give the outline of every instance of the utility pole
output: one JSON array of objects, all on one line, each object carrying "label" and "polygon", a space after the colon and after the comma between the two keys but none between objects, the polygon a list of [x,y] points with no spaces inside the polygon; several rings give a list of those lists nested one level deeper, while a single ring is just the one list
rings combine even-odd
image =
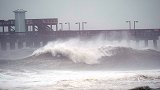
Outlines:
[{"label": "utility pole", "polygon": [[82,30],[84,30],[84,24],[87,24],[87,22],[82,22]]},{"label": "utility pole", "polygon": [[129,29],[131,29],[131,21],[126,21],[126,23],[129,23]]},{"label": "utility pole", "polygon": [[70,30],[70,24],[71,23],[67,22],[64,24],[68,24],[68,30]]},{"label": "utility pole", "polygon": [[136,23],[138,23],[138,21],[134,21],[134,29],[136,29]]},{"label": "utility pole", "polygon": [[79,32],[80,30],[80,22],[76,22],[78,23],[74,23],[79,25]]}]

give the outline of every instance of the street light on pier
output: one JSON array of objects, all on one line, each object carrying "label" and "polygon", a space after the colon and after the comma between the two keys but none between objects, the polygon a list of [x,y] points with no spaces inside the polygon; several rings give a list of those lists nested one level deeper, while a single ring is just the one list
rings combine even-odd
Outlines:
[{"label": "street light on pier", "polygon": [[82,22],[82,30],[84,30],[84,24],[87,24],[87,22]]},{"label": "street light on pier", "polygon": [[129,23],[129,29],[131,29],[131,21],[126,21],[126,23]]},{"label": "street light on pier", "polygon": [[134,30],[136,27],[136,23],[138,23],[138,21],[134,21]]},{"label": "street light on pier", "polygon": [[64,24],[68,24],[68,30],[70,30],[70,24],[71,23],[67,22]]},{"label": "street light on pier", "polygon": [[61,25],[61,29],[59,30],[63,30],[63,23],[58,23]]},{"label": "street light on pier", "polygon": [[79,32],[80,30],[80,22],[76,22],[78,23],[74,23],[79,25]]}]

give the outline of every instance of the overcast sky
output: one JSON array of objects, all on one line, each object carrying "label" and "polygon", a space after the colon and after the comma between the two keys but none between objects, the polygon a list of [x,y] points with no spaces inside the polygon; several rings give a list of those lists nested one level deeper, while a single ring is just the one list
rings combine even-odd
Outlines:
[{"label": "overcast sky", "polygon": [[[31,18],[58,18],[60,22],[64,23],[65,22],[70,22],[71,24],[71,29],[78,29],[78,26],[74,24],[76,23],[74,22],[79,22],[86,21],[87,23],[85,26],[86,29],[128,29],[128,24],[124,21],[129,20],[133,21],[138,19],[139,23],[138,22],[136,26],[138,28],[160,28],[160,0],[0,0],[0,19],[6,19],[4,20],[10,19],[14,19],[14,15],[13,11],[17,9],[23,9],[27,11],[26,16],[26,18],[30,19]],[[64,25],[64,29],[67,29],[67,25]]]}]

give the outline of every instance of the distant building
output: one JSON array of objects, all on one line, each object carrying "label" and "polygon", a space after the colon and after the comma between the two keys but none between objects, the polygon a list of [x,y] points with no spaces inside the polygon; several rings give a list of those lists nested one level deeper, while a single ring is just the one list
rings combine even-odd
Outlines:
[{"label": "distant building", "polygon": [[22,9],[19,9],[12,12],[16,13],[15,14],[15,32],[25,32],[26,30],[25,17],[25,12],[28,12]]}]

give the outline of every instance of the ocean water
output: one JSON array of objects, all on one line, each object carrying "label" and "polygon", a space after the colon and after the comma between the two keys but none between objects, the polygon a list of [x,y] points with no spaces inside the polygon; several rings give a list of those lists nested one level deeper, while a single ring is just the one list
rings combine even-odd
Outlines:
[{"label": "ocean water", "polygon": [[83,41],[79,39],[71,39],[65,41],[61,40],[50,42],[43,47],[37,48],[28,48],[16,50],[0,51],[0,89],[5,90],[7,89],[12,90],[94,90],[126,90],[131,89],[136,87],[147,86],[151,88],[160,88],[160,51],[152,49],[146,48],[141,48],[133,47],[123,43],[112,43],[101,40]]}]

